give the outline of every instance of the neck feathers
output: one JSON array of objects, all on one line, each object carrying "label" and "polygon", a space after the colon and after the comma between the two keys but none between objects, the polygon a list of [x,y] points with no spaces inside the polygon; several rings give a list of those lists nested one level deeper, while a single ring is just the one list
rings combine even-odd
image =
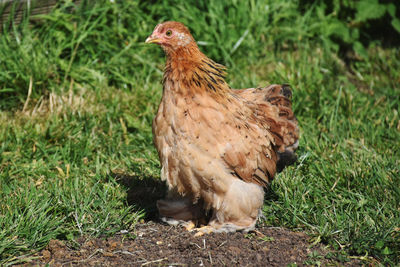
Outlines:
[{"label": "neck feathers", "polygon": [[170,90],[183,95],[208,93],[212,95],[219,96],[227,95],[230,90],[229,86],[225,81],[226,73],[226,69],[223,65],[216,63],[201,53],[196,44],[194,43],[180,49],[167,53],[167,61],[165,69],[163,82],[164,90]]}]

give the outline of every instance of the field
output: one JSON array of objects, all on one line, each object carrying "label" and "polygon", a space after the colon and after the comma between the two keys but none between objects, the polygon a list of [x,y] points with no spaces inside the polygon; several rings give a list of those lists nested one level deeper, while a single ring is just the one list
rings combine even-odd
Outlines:
[{"label": "field", "polygon": [[[320,243],[336,252],[335,258],[345,261],[352,256],[367,262],[377,262],[387,265],[400,263],[400,48],[399,35],[387,40],[385,36],[365,35],[360,28],[359,37],[342,42],[336,40],[346,35],[331,12],[324,5],[302,4],[298,1],[199,1],[169,1],[160,2],[122,1],[98,1],[94,4],[84,1],[79,8],[67,0],[50,14],[34,16],[17,25],[8,20],[0,38],[0,265],[26,262],[33,253],[45,247],[53,239],[73,241],[82,236],[104,237],[125,231],[133,232],[137,223],[146,218],[151,210],[132,205],[127,198],[128,191],[141,181],[159,181],[160,164],[152,142],[151,123],[162,94],[161,82],[165,57],[157,45],[145,45],[144,41],[158,22],[176,19],[188,25],[204,54],[228,67],[228,81],[232,88],[244,88],[277,83],[289,83],[293,89],[293,106],[301,128],[301,135],[298,162],[277,176],[268,189],[264,207],[265,220],[261,224],[305,231],[316,244]],[[119,177],[129,177],[136,181],[128,186]]]}]

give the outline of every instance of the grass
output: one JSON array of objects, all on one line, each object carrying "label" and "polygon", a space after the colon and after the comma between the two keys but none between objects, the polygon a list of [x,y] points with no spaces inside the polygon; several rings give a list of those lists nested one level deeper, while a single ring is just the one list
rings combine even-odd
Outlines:
[{"label": "grass", "polygon": [[161,83],[164,58],[160,48],[142,44],[158,21],[179,20],[188,25],[206,54],[229,67],[229,83],[236,89],[272,83],[290,83],[294,89],[294,109],[302,128],[298,163],[277,176],[271,185],[264,207],[267,224],[302,229],[310,233],[316,242],[323,242],[339,252],[335,257],[345,260],[350,254],[365,259],[373,257],[383,264],[400,263],[400,122],[399,115],[400,93],[400,48],[383,48],[376,42],[369,45],[367,58],[345,64],[327,43],[327,39],[314,33],[326,27],[323,20],[316,19],[311,9],[300,16],[297,2],[271,1],[194,2],[170,0],[151,4],[128,1],[117,3],[106,1],[91,6],[85,2],[71,14],[72,3],[67,1],[50,14],[31,18],[31,24],[10,25],[0,36],[0,264],[18,263],[28,259],[31,253],[46,246],[51,238],[71,240],[81,235],[111,235],[122,230],[133,230],[137,221],[144,217],[143,211],[127,203],[127,188],[119,183],[115,174],[121,173],[137,177],[159,177],[159,162],[152,144],[151,123],[161,96]]}]

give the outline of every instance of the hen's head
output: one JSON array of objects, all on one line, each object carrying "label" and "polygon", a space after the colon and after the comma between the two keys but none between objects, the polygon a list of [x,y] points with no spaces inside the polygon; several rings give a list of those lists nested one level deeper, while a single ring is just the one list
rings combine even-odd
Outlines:
[{"label": "hen's head", "polygon": [[168,21],[157,25],[150,36],[146,39],[145,43],[154,43],[158,44],[169,54],[183,48],[188,48],[194,45],[196,48],[197,46],[195,42],[187,27],[181,23],[173,21]]}]

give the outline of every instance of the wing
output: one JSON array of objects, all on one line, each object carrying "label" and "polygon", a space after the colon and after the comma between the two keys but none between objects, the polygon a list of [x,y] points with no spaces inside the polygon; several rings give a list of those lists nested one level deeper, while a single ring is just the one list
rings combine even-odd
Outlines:
[{"label": "wing", "polygon": [[[297,147],[299,135],[299,131],[297,121],[291,108],[291,94],[290,87],[285,85],[273,85],[263,88],[256,88],[241,90],[233,90],[232,93],[237,95],[243,102],[241,110],[233,113],[237,116],[236,122],[245,120],[244,127],[236,127],[237,139],[232,146],[227,145],[224,157],[225,161],[238,177],[246,181],[262,185],[266,184],[272,180],[276,171],[281,171],[285,166],[293,163],[297,158],[294,152]],[[253,114],[242,114],[247,106]]]},{"label": "wing", "polygon": [[[259,104],[260,109],[262,109],[270,127],[270,130],[274,137],[275,144],[277,148],[278,154],[277,170],[279,172],[286,166],[294,163],[297,159],[295,152],[298,146],[299,132],[298,123],[292,111],[291,100],[292,93],[289,85],[283,84],[285,85],[273,85],[263,88],[255,88],[233,91],[250,102]],[[269,106],[277,107],[272,112]]]},{"label": "wing", "polygon": [[[209,165],[217,166],[222,166],[214,169],[208,169],[207,174],[202,175],[203,179],[213,179],[213,177],[222,177],[221,169],[225,176],[235,176],[247,182],[251,182],[264,186],[271,181],[276,171],[277,156],[276,152],[274,135],[270,130],[273,120],[264,113],[277,113],[277,107],[270,104],[264,106],[247,101],[237,94],[231,93],[225,102],[220,102],[208,97],[197,96],[189,101],[193,102],[188,110],[188,115],[191,119],[185,122],[191,124],[186,127],[186,138],[191,140],[191,146],[196,148],[197,159],[205,156]],[[192,166],[196,166],[195,161],[192,161]]]}]

